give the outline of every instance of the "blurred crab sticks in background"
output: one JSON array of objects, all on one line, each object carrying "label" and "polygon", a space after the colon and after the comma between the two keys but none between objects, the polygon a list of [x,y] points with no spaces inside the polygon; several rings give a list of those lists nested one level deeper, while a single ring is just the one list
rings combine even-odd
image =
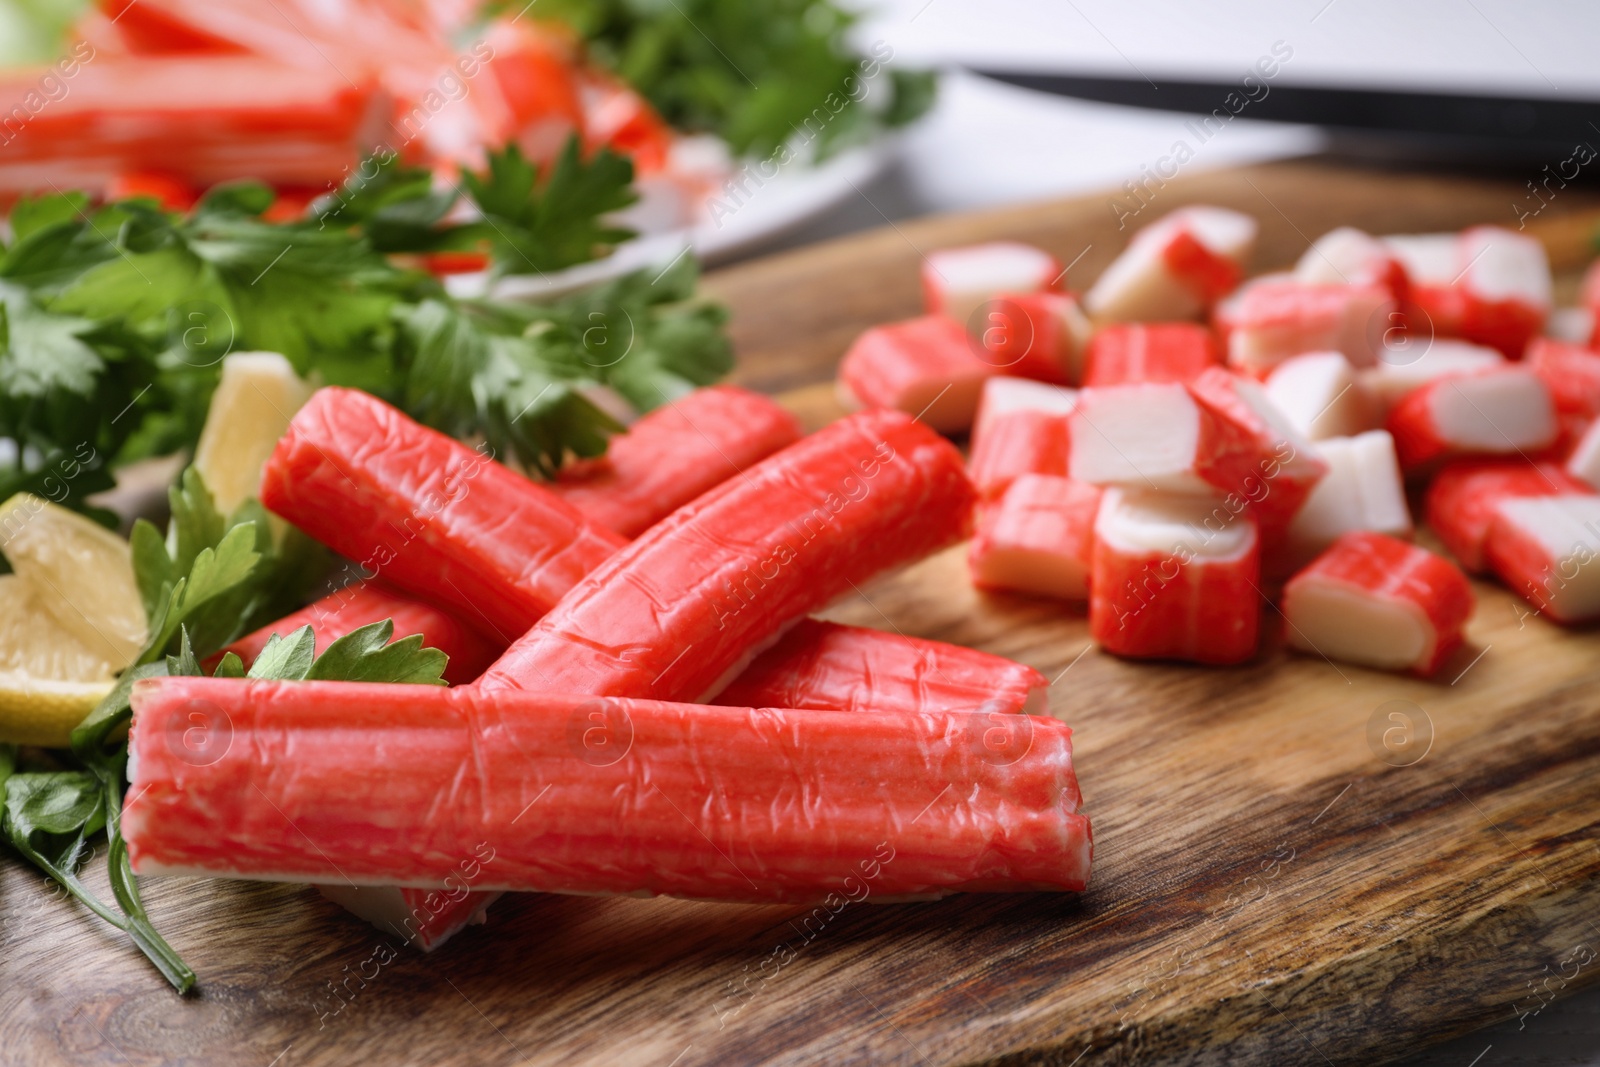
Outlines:
[{"label": "blurred crab sticks in background", "polygon": [[1188,382],[1219,362],[1214,338],[1209,329],[1192,323],[1130,323],[1108,325],[1097,331],[1088,347],[1087,362],[1082,382],[1083,386],[1106,386],[1146,382],[1155,383]]},{"label": "blurred crab sticks in background", "polygon": [[975,495],[956,449],[918,421],[896,412],[865,412],[840,420],[754,466],[661,521],[587,577],[487,672],[479,685],[601,695],[697,700],[714,696],[760,650],[795,622],[887,569],[915,561],[968,535]]},{"label": "blurred crab sticks in background", "polygon": [[1296,648],[1333,659],[1381,669],[1408,670],[1423,676],[1432,675],[1461,642],[1461,629],[1472,613],[1474,600],[1467,579],[1458,568],[1434,553],[1388,536],[1369,532],[1349,532],[1285,585],[1282,609],[1288,624],[1288,642]]},{"label": "blurred crab sticks in background", "polygon": [[1069,439],[1067,417],[1077,405],[1077,391],[1018,378],[1000,377],[986,381],[971,439],[969,470],[979,492],[986,500],[1000,496],[1018,476],[1029,473],[1066,475]]},{"label": "blurred crab sticks in background", "polygon": [[1489,566],[1506,585],[1535,605],[1541,613],[1564,625],[1600,619],[1600,494],[1512,498],[1497,505],[1484,546]]},{"label": "blurred crab sticks in background", "polygon": [[1019,242],[993,242],[977,245],[931,251],[921,260],[921,281],[926,313],[940,315],[966,326],[980,307],[999,295],[1041,293],[1060,288],[1066,271],[1060,262],[1044,251]]},{"label": "blurred crab sticks in background", "polygon": [[1402,467],[1408,471],[1450,456],[1481,454],[1517,454],[1540,449],[1555,441],[1559,428],[1549,389],[1536,373],[1522,367],[1511,367],[1438,380],[1409,393],[1389,414],[1388,423]]},{"label": "blurred crab sticks in background", "polygon": [[1207,206],[1191,206],[1175,211],[1137,232],[1126,248],[1102,274],[1085,296],[1085,308],[1094,318],[1110,321],[1164,321],[1196,318],[1237,287],[1255,243],[1258,227],[1254,218],[1231,210]]},{"label": "blurred crab sticks in background", "polygon": [[942,316],[930,315],[869,328],[854,341],[840,363],[836,385],[840,402],[847,408],[891,409],[914,415],[941,433],[960,433],[971,427],[985,380],[1002,372],[959,322]]},{"label": "blurred crab sticks in background", "polygon": [[1520,457],[1458,460],[1445,465],[1432,479],[1425,496],[1425,517],[1428,525],[1467,571],[1477,573],[1487,569],[1482,552],[1495,512],[1503,501],[1521,498],[1591,494],[1591,487],[1572,478],[1556,464],[1532,462]]},{"label": "blurred crab sticks in background", "polygon": [[1528,343],[1539,335],[1552,306],[1552,278],[1544,245],[1534,238],[1501,227],[1475,226],[1456,234],[1397,235],[1382,239],[1404,266],[1410,280],[1411,308],[1407,309],[1408,326],[1427,336],[1455,337],[1496,348],[1512,360],[1520,358]]},{"label": "blurred crab sticks in background", "polygon": [[[1069,729],[1054,719],[1030,716],[755,710],[511,691],[351,683],[261,683],[169,677],[135,685],[129,792],[122,826],[133,868],[140,873],[439,888],[452,878],[483,890],[679,895],[698,899],[773,903],[821,901],[837,888],[841,871],[860,870],[880,898],[937,896],[956,891],[1082,890],[1088,878],[1092,843],[1072,765]],[[198,766],[181,739],[198,707],[230,724],[230,744],[215,760]],[[585,745],[595,728],[607,730],[608,746]]]}]

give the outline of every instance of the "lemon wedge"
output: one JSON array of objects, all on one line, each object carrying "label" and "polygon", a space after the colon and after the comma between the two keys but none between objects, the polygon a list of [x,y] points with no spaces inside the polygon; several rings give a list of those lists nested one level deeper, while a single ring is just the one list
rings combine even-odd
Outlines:
[{"label": "lemon wedge", "polygon": [[294,415],[311,395],[312,387],[297,375],[287,358],[275,352],[244,352],[231,354],[222,361],[219,383],[213,395],[192,462],[212,495],[218,512],[226,517],[247,499],[257,496],[263,467]]}]

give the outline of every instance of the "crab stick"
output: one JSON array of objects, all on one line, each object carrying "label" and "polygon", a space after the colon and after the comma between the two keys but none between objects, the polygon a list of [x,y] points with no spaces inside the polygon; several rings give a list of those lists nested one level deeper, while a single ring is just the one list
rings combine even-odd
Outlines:
[{"label": "crab stick", "polygon": [[1218,498],[1110,490],[1102,501],[1095,526],[1089,604],[1090,632],[1105,650],[1126,657],[1176,659],[1211,664],[1231,664],[1250,659],[1257,646],[1261,597],[1259,591],[1259,543],[1255,523],[1247,514],[1230,512]]},{"label": "crab stick", "polygon": [[1564,415],[1573,415],[1585,419],[1600,417],[1600,353],[1584,346],[1547,339],[1538,339],[1530,345],[1526,354],[1526,364],[1547,385],[1557,411]]},{"label": "crab stick", "polygon": [[1316,443],[1316,452],[1328,469],[1290,523],[1279,569],[1295,570],[1328,548],[1342,535],[1351,531],[1371,531],[1408,539],[1414,530],[1405,495],[1403,479],[1392,438],[1386,431],[1376,430],[1350,437],[1329,439]]},{"label": "crab stick", "polygon": [[1556,622],[1567,624],[1600,619],[1600,494],[1510,498],[1498,504],[1485,541],[1485,557],[1491,569],[1502,581]]},{"label": "crab stick", "polygon": [[963,432],[971,426],[984,380],[1001,372],[960,322],[941,316],[931,315],[868,329],[856,339],[841,361],[837,382],[839,397],[847,408],[890,409],[910,413],[943,433]]},{"label": "crab stick", "polygon": [[1188,493],[1233,492],[1270,460],[1270,452],[1250,428],[1236,420],[1231,413],[1204,405],[1181,383],[1114,386],[1084,389],[1069,422],[1071,453],[1068,472],[1073,479],[1099,485],[1119,485]]},{"label": "crab stick", "polygon": [[1376,283],[1385,287],[1399,306],[1404,306],[1409,290],[1409,278],[1400,257],[1380,239],[1352,227],[1339,227],[1317,238],[1297,262],[1293,274],[1297,280],[1315,285],[1368,285]]},{"label": "crab stick", "polygon": [[709,489],[800,438],[798,420],[769,398],[731,385],[697,390],[642,417],[625,433],[612,438],[604,458],[565,469],[549,489],[591,519],[629,539]]},{"label": "crab stick", "polygon": [[1069,451],[1068,416],[1076,405],[1077,392],[1010,377],[996,377],[986,381],[971,439],[969,473],[982,498],[989,501],[1000,496],[1018,476],[1029,473],[1065,475]]},{"label": "crab stick", "polygon": [[1239,284],[1245,263],[1253,250],[1258,228],[1254,219],[1239,212],[1211,206],[1191,206],[1174,211],[1136,233],[1119,257],[1106,269],[1085,296],[1085,307],[1092,317],[1108,321],[1171,321],[1198,317]]},{"label": "crab stick", "polygon": [[1591,422],[1577,440],[1566,461],[1566,472],[1579,481],[1592,488],[1600,488],[1600,418]]},{"label": "crab stick", "polygon": [[[857,874],[878,898],[933,897],[957,891],[1081,890],[1088,880],[1091,840],[1071,760],[1070,729],[1050,717],[958,712],[931,714],[756,710],[560,694],[375,684],[164,678],[135,686],[129,788],[122,829],[137,873],[439,889],[463,882],[475,889],[680,896],[711,900],[783,903],[822,901]],[[183,738],[198,714],[226,724],[231,742],[213,760],[197,762]]]},{"label": "crab stick", "polygon": [[1002,373],[1059,384],[1076,384],[1082,379],[1086,354],[1093,328],[1073,296],[1061,293],[1042,292],[998,296],[982,305],[982,313],[973,317],[968,326],[987,354],[985,359]]},{"label": "crab stick", "polygon": [[1552,304],[1552,279],[1544,246],[1535,239],[1501,227],[1476,226],[1457,234],[1399,235],[1382,239],[1403,263],[1411,282],[1410,297],[1420,322],[1410,324],[1427,334],[1459,338],[1496,348],[1512,359],[1520,358],[1528,342],[1539,335]]},{"label": "crab stick", "polygon": [[1377,350],[1391,324],[1389,314],[1396,304],[1388,287],[1380,284],[1315,284],[1282,275],[1253,280],[1218,310],[1218,327],[1226,335],[1228,365],[1261,378],[1286,359],[1308,352],[1336,351],[1343,354],[1354,367],[1369,367],[1376,361]]},{"label": "crab stick", "polygon": [[1026,473],[1011,483],[999,500],[985,510],[968,554],[973,583],[980,588],[1021,592],[1081,601],[1087,598],[1095,520],[1103,491],[1100,487],[1057,476]]},{"label": "crab stick", "polygon": [[1055,257],[1040,249],[1020,242],[1000,241],[933,251],[922,258],[921,277],[925,311],[930,315],[939,315],[966,326],[980,307],[1001,294],[1022,294],[1046,292],[1060,287],[1065,273],[1064,267]]},{"label": "crab stick", "polygon": [[1462,341],[1404,335],[1393,339],[1380,350],[1375,364],[1358,372],[1358,383],[1372,401],[1378,415],[1384,416],[1407,395],[1434,381],[1504,367],[1506,359],[1495,349]]},{"label": "crab stick", "polygon": [[1484,545],[1495,511],[1503,501],[1523,498],[1590,494],[1592,489],[1555,464],[1529,461],[1520,457],[1455,460],[1443,466],[1431,480],[1424,499],[1425,521],[1465,570],[1476,574],[1485,570]]},{"label": "crab stick", "polygon": [[657,699],[704,699],[715,694],[788,626],[887,569],[911,563],[968,535],[975,494],[956,449],[926,426],[902,413],[878,411],[848,416],[770,457],[675,512],[593,571],[486,672],[478,685]]},{"label": "crab stick", "polygon": [[1402,466],[1408,470],[1451,456],[1482,454],[1514,454],[1539,449],[1554,442],[1560,427],[1548,387],[1539,376],[1526,368],[1508,367],[1460,377],[1437,380],[1408,394],[1388,415],[1387,427],[1394,438]]},{"label": "crab stick", "polygon": [[274,634],[285,636],[307,624],[313,628],[316,651],[320,653],[330,643],[363,626],[389,619],[394,623],[393,640],[421,634],[427,646],[444,651],[450,659],[443,676],[451,684],[464,684],[473,680],[504,651],[504,644],[487,639],[453,615],[376,581],[355,582],[285,617],[240,638],[222,651],[236,653],[248,669]]},{"label": "crab stick", "polygon": [[1344,534],[1326,551],[1285,585],[1282,609],[1288,624],[1288,641],[1293,647],[1337,660],[1381,669],[1410,671],[1423,676],[1431,675],[1461,643],[1463,626],[1472,613],[1474,600],[1467,578],[1457,567],[1434,553],[1392,537],[1365,531]]},{"label": "crab stick", "polygon": [[1311,440],[1353,435],[1374,428],[1375,418],[1370,400],[1346,357],[1338,352],[1320,352],[1295,356],[1278,365],[1267,377],[1265,387],[1267,399],[1283,413],[1293,425]]},{"label": "crab stick", "polygon": [[1038,671],[1002,657],[964,647],[892,633],[808,619],[797,624],[773,648],[761,654],[712,702],[718,705],[863,712],[934,713],[977,710],[1046,715],[1048,681]]},{"label": "crab stick", "polygon": [[571,504],[467,446],[415,422],[384,402],[356,390],[329,387],[318,391],[294,418],[263,471],[260,499],[267,508],[391,584],[454,613],[506,641],[525,631],[581,578],[625,543],[622,538],[585,517]]},{"label": "crab stick", "polygon": [[1077,390],[1017,377],[997,376],[984,382],[972,432],[974,446],[1000,420],[1015,411],[1026,410],[1061,416],[1070,415],[1076,406],[1079,394]]},{"label": "crab stick", "polygon": [[1188,382],[1218,362],[1214,339],[1209,329],[1194,323],[1130,323],[1108,325],[1097,332],[1090,343],[1083,386],[1107,386],[1146,382],[1155,383]]}]

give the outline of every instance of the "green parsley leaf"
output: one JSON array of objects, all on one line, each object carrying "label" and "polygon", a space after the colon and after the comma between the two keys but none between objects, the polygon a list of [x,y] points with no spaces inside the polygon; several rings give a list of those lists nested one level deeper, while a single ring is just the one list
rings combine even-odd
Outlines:
[{"label": "green parsley leaf", "polygon": [[306,680],[370,682],[445,685],[442,675],[449,657],[441,650],[423,647],[424,635],[415,634],[391,643],[394,628],[392,619],[386,619],[356,629],[331,643],[311,665],[305,676]]}]

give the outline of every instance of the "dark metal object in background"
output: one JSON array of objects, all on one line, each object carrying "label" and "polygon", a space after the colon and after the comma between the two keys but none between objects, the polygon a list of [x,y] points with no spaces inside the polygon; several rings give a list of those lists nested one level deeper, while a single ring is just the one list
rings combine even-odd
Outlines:
[{"label": "dark metal object in background", "polygon": [[[1158,79],[1155,85],[1145,79],[984,69],[973,72],[1015,86],[1092,101],[1200,115],[1239,116],[1254,119],[1317,125],[1432,154],[1470,157],[1485,162],[1564,159],[1581,142],[1600,148],[1600,100],[1555,99],[1298,85],[1261,80],[1253,87],[1231,83]],[[1234,108],[1224,105],[1232,93]]]}]

